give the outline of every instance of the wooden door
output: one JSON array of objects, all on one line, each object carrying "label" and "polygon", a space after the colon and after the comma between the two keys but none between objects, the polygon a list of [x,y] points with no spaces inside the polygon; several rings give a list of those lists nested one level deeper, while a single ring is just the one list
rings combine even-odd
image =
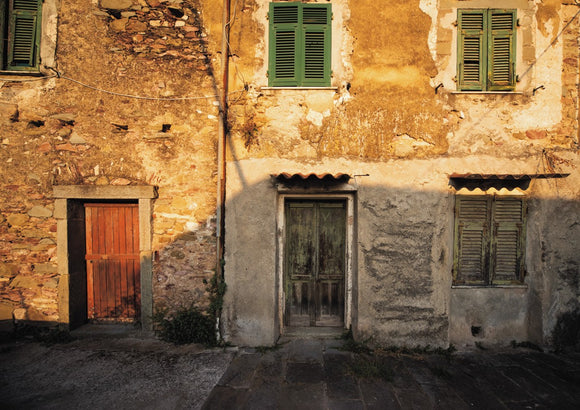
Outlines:
[{"label": "wooden door", "polygon": [[139,235],[138,204],[86,203],[85,207],[86,237],[87,291],[88,319],[112,319],[123,320],[139,318],[140,309],[140,278]]},{"label": "wooden door", "polygon": [[285,321],[286,326],[342,326],[344,322],[344,295],[346,224],[346,207],[344,201],[302,201],[293,200],[286,202],[286,236],[285,269],[286,312]]}]

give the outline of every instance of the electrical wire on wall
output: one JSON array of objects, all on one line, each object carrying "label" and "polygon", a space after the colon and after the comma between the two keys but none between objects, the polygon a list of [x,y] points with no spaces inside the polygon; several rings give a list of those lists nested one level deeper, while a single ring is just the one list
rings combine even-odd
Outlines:
[{"label": "electrical wire on wall", "polygon": [[[156,97],[121,93],[104,89],[96,86],[90,85],[64,75],[52,67],[45,67],[54,72],[54,75],[46,76],[35,78],[20,79],[8,78],[0,78],[0,82],[3,82],[0,87],[8,83],[13,82],[19,83],[22,82],[26,82],[39,81],[51,79],[63,79],[77,84],[86,88],[112,95],[128,98],[144,100],[165,101],[181,101],[207,99],[217,99],[219,95],[196,96],[174,97]],[[230,93],[227,95],[236,95],[244,92],[246,90],[242,89]]]}]

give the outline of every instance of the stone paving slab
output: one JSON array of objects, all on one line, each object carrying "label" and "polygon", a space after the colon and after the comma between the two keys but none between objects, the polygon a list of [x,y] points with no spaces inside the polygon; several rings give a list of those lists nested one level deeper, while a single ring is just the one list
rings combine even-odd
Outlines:
[{"label": "stone paving slab", "polygon": [[[558,355],[521,349],[497,352],[491,351],[457,353],[451,356],[437,355],[405,355],[385,354],[372,356],[352,353],[340,350],[341,341],[334,340],[309,340],[295,339],[263,353],[239,353],[230,366],[236,377],[232,379],[230,368],[206,401],[203,408],[292,409],[541,409],[578,409],[580,401],[580,354]],[[252,379],[242,383],[241,377]]]}]

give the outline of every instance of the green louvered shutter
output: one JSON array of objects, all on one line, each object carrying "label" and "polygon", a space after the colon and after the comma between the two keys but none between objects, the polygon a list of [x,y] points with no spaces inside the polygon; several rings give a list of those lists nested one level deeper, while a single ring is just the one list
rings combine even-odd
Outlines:
[{"label": "green louvered shutter", "polygon": [[299,3],[270,3],[270,47],[269,51],[270,55],[269,66],[269,86],[297,86],[299,83],[300,72],[299,67],[299,52],[298,48],[301,44],[299,32]]},{"label": "green louvered shutter", "polygon": [[523,264],[525,229],[525,216],[526,212],[525,203],[522,199],[518,198],[497,198],[494,202],[492,214],[493,230],[491,268],[492,271],[491,284],[507,284],[520,283],[523,279]]},{"label": "green louvered shutter", "polygon": [[454,265],[453,280],[454,285],[466,284],[471,285],[487,285],[488,277],[489,229],[489,222],[490,202],[488,197],[482,196],[458,196],[456,200]]},{"label": "green louvered shutter", "polygon": [[331,23],[330,19],[331,15],[330,6],[323,4],[310,4],[303,6],[304,56],[304,69],[303,73],[304,77],[301,85],[308,86],[330,86],[330,57],[331,35]]},{"label": "green louvered shutter", "polygon": [[485,73],[486,63],[485,59],[486,43],[486,39],[485,35],[486,25],[485,10],[458,10],[459,31],[458,48],[458,56],[459,90],[485,90]]},{"label": "green louvered shutter", "polygon": [[516,14],[515,10],[490,10],[488,16],[488,25],[489,29],[488,44],[488,90],[513,90],[515,86],[515,36]]}]

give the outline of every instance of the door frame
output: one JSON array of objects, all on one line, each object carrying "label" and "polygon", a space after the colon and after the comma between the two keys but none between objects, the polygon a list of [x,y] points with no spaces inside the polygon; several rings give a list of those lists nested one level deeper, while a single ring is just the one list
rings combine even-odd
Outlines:
[{"label": "door frame", "polygon": [[53,198],[55,198],[55,207],[54,216],[57,221],[57,250],[59,281],[58,292],[59,323],[65,327],[70,327],[71,313],[70,299],[71,285],[69,251],[69,239],[68,226],[69,220],[68,209],[69,201],[106,200],[110,201],[121,200],[134,200],[138,202],[139,222],[139,253],[140,257],[141,313],[140,321],[142,330],[152,330],[153,299],[152,286],[153,271],[152,248],[152,219],[153,201],[157,196],[157,189],[153,186],[95,186],[63,185],[53,187]]},{"label": "door frame", "polygon": [[353,321],[354,270],[355,246],[355,198],[354,193],[316,194],[285,194],[281,193],[278,195],[277,212],[277,257],[278,307],[278,321],[280,334],[285,334],[285,328],[284,321],[286,305],[286,297],[284,285],[285,266],[286,226],[285,204],[287,199],[299,199],[316,201],[333,200],[344,200],[346,204],[346,212],[345,273],[344,284],[345,288],[344,325],[345,329],[351,328]]}]

